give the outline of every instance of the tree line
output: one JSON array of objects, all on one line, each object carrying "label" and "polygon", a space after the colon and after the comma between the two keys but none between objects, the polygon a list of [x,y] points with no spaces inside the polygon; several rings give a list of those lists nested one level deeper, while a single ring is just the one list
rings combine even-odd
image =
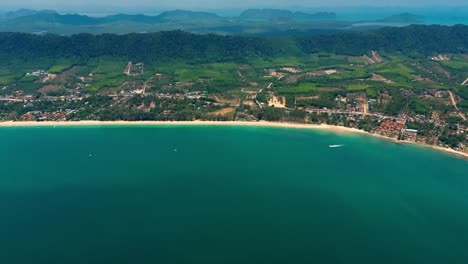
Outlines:
[{"label": "tree line", "polygon": [[325,35],[326,34],[307,37],[302,36],[297,38],[297,43],[304,51],[309,53],[316,52],[326,52],[347,55],[352,55],[359,56],[373,50],[398,51],[411,56],[417,56],[422,55],[426,56],[438,53],[466,53],[468,46],[468,26],[464,25],[447,26],[433,25],[429,26],[423,25],[412,25],[405,27],[388,27],[372,31],[358,32],[340,33]]},{"label": "tree line", "polygon": [[30,59],[40,57],[71,57],[86,60],[93,57],[106,56],[124,57],[133,60],[148,62],[178,59],[196,62],[213,61],[240,61],[252,57],[267,57],[282,53],[294,52],[298,47],[305,53],[324,52],[348,55],[361,55],[372,50],[399,51],[406,55],[425,56],[437,53],[447,52],[454,53],[466,53],[468,45],[468,26],[462,25],[448,26],[426,25],[415,25],[401,28],[391,27],[371,31],[328,34],[305,36],[289,36],[283,38],[294,38],[295,44],[278,45],[278,38],[235,36],[224,36],[212,34],[200,35],[179,31],[174,31],[145,34],[131,34],[123,35],[105,34],[101,35],[81,34],[69,36],[63,36],[51,34],[39,35],[20,33],[0,33],[0,53],[2,59],[15,58]]},{"label": "tree line", "polygon": [[272,50],[264,39],[257,39],[246,37],[211,35],[198,35],[180,31],[171,31],[147,34],[131,34],[123,35],[105,34],[101,35],[81,34],[69,36],[63,36],[51,34],[39,35],[20,33],[0,33],[0,53],[5,57],[27,58],[42,57],[71,57],[84,60],[94,57],[104,56],[123,57],[133,60],[147,62],[175,59],[180,59],[194,61],[236,61],[250,56],[267,55],[273,55]]}]

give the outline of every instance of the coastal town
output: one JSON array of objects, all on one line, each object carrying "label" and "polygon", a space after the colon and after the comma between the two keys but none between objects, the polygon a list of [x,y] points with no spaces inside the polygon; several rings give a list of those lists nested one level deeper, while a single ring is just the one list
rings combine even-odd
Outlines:
[{"label": "coastal town", "polygon": [[2,176],[0,182],[0,264],[311,264],[315,263],[404,264],[468,264],[468,1],[339,1],[224,1],[76,0],[0,0],[0,155]]},{"label": "coastal town", "polygon": [[[97,92],[90,92],[99,74],[91,72],[83,74],[79,66],[73,66],[61,72],[51,73],[43,69],[25,73],[24,78],[41,88],[34,90],[21,89],[21,83],[16,83],[0,88],[0,121],[35,121],[39,122],[56,121],[81,121],[86,120],[109,121],[115,120],[124,121],[191,121],[195,120],[251,122],[266,121],[288,123],[315,124],[327,124],[364,130],[368,133],[393,139],[452,149],[464,153],[468,152],[466,108],[460,108],[457,104],[465,100],[448,89],[424,88],[417,91],[403,87],[395,88],[394,81],[374,72],[366,79],[361,78],[355,88],[367,87],[366,83],[378,83],[382,86],[374,94],[351,87],[343,92],[335,92],[336,88],[315,88],[315,81],[332,79],[347,72],[340,67],[309,71],[297,66],[285,65],[257,70],[258,78],[249,80],[245,75],[252,74],[247,66],[241,66],[235,73],[242,84],[236,92],[221,93],[210,87],[210,79],[206,77],[199,77],[191,81],[178,79],[166,72],[155,71],[148,73],[143,62],[134,63],[130,61],[120,71],[127,78],[117,85]],[[386,107],[395,102],[395,90],[401,97],[432,103],[431,110],[424,113],[415,109],[412,101],[406,101],[391,115]],[[382,63],[384,59],[375,50],[368,56],[361,57],[363,65],[372,65]],[[414,75],[414,81],[430,86],[433,80]],[[440,55],[428,59],[432,61],[446,61],[451,59],[449,55]],[[289,92],[293,89],[303,89],[304,92]],[[467,82],[463,81],[460,86],[466,87]],[[358,69],[362,65],[349,65]],[[302,82],[303,87],[293,86]]]}]

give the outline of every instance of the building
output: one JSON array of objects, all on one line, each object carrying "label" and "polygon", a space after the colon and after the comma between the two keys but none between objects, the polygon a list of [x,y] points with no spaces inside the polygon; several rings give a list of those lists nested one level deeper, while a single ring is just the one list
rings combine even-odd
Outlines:
[{"label": "building", "polygon": [[37,70],[39,71],[35,71],[30,73],[26,73],[26,76],[30,76],[43,77],[47,77],[49,75],[48,72],[47,72],[43,70]]},{"label": "building", "polygon": [[416,141],[418,132],[418,130],[412,129],[405,129],[401,132],[403,132],[404,139],[414,141]]},{"label": "building", "polygon": [[393,120],[386,119],[381,122],[379,127],[377,130],[378,133],[387,136],[392,137],[396,137],[400,135],[402,133],[404,125],[403,123],[397,122],[391,121]]}]

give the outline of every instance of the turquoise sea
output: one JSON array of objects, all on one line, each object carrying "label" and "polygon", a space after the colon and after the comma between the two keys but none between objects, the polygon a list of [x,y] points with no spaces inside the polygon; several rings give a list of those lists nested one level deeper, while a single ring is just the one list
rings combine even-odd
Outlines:
[{"label": "turquoise sea", "polygon": [[[32,127],[0,128],[0,264],[33,264],[174,263],[360,263],[468,263],[468,161],[429,148],[399,144],[361,134],[339,134],[331,132],[282,128],[248,127],[146,126],[136,127]],[[344,145],[340,148],[328,148],[335,144]]]}]

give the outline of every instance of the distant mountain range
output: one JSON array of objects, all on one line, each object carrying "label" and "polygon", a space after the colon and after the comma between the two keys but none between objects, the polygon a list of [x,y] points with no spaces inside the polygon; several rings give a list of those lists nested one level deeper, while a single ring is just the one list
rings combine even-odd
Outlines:
[{"label": "distant mountain range", "polygon": [[6,13],[0,17],[0,19],[10,23],[20,23],[25,21],[30,22],[40,21],[41,22],[51,22],[56,23],[84,25],[94,24],[94,25],[114,22],[119,21],[128,21],[144,23],[158,23],[174,21],[204,20],[223,19],[216,14],[205,12],[197,12],[180,10],[168,11],[164,12],[157,16],[150,16],[138,14],[139,15],[133,15],[121,14],[102,17],[92,17],[84,15],[72,14],[60,14],[55,11],[49,10],[42,10],[38,11],[34,10],[21,9],[21,10]]},{"label": "distant mountain range", "polygon": [[304,20],[327,19],[336,19],[336,14],[327,12],[320,12],[313,14],[306,13],[302,12],[293,12],[288,10],[268,9],[248,9],[242,13],[239,17],[240,19],[255,20],[274,20],[281,19],[300,20]]},{"label": "distant mountain range", "polygon": [[22,9],[18,9],[20,10],[8,12],[3,14],[0,14],[0,19],[6,20],[10,19],[14,19],[20,17],[30,16],[39,14],[56,13],[56,11],[52,10],[40,10]]},{"label": "distant mountain range", "polygon": [[[43,33],[47,32],[61,34],[91,33],[95,34],[112,33],[122,34],[136,32],[152,32],[174,30],[178,29],[196,33],[240,34],[253,35],[263,35],[318,33],[365,29],[370,27],[353,28],[353,21],[336,21],[336,14],[329,12],[307,13],[276,9],[249,9],[234,17],[225,17],[212,13],[180,10],[166,11],[156,16],[119,14],[102,17],[94,17],[76,14],[60,14],[52,10],[35,10],[21,9],[16,11],[0,14],[0,31],[9,32]],[[419,21],[420,17],[407,13],[402,14],[379,20],[374,22],[390,23],[394,22],[411,23]]]},{"label": "distant mountain range", "polygon": [[415,15],[410,13],[404,13],[396,15],[395,15],[382,19],[376,21],[381,22],[386,22],[393,23],[391,22],[402,23],[406,22],[411,23],[421,23],[424,17],[422,16]]},{"label": "distant mountain range", "polygon": [[[21,9],[19,10],[10,12],[0,15],[0,19],[7,20],[21,20],[25,19],[29,20],[34,19],[70,24],[76,24],[77,22],[85,24],[92,23],[98,24],[112,22],[119,20],[123,21],[127,20],[146,23],[154,23],[170,21],[207,20],[222,20],[227,18],[213,13],[205,12],[200,12],[181,10],[166,11],[156,16],[138,15],[129,15],[121,14],[108,16],[99,18],[73,14],[61,15],[55,11],[51,10],[37,10]],[[281,19],[300,20],[336,19],[336,13],[320,12],[312,14],[301,12],[293,12],[288,10],[272,9],[248,9],[239,16],[232,18],[242,20],[274,20]]]}]

